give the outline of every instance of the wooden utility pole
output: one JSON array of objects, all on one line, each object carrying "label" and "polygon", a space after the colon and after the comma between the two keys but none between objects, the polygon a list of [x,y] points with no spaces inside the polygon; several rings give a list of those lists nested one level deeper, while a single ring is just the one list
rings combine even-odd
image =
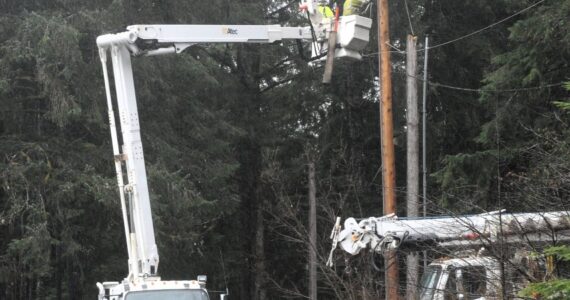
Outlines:
[{"label": "wooden utility pole", "polygon": [[[378,45],[380,57],[379,61],[379,65],[381,85],[380,91],[381,99],[380,103],[381,107],[381,141],[382,163],[383,195],[383,202],[384,214],[396,213],[395,182],[395,164],[393,134],[392,101],[391,66],[389,43],[389,17],[388,0],[379,0],[377,5],[378,29]],[[385,295],[387,300],[398,300],[398,263],[396,252],[392,251],[385,254],[385,265],[386,269],[385,274],[386,291]]]},{"label": "wooden utility pole", "polygon": [[315,172],[315,167],[313,162],[310,162],[308,166],[308,181],[310,209],[309,210],[309,280],[309,300],[317,300],[317,256],[316,241],[317,237],[316,214],[316,195]]},{"label": "wooden utility pole", "polygon": [[[417,217],[419,214],[419,120],[418,108],[417,73],[417,56],[416,47],[417,37],[408,34],[406,47],[407,101],[406,117],[407,139],[407,181],[406,188],[407,217]],[[411,252],[407,257],[407,268],[406,277],[407,281],[406,288],[406,298],[409,300],[415,300],[417,292],[419,268],[419,257],[416,252]]]}]

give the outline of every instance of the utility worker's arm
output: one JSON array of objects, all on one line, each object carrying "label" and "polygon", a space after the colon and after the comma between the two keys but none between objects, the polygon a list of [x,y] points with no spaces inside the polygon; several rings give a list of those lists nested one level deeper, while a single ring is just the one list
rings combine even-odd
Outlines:
[{"label": "utility worker's arm", "polygon": [[343,7],[343,15],[347,15],[358,14],[358,10],[360,9],[360,5],[361,7],[363,1],[361,0],[345,0]]},{"label": "utility worker's arm", "polygon": [[334,13],[331,8],[327,5],[319,5],[318,7],[318,11],[326,18],[330,18],[334,17]]},{"label": "utility worker's arm", "polygon": [[340,16],[344,15],[343,14],[344,6],[344,0],[340,0],[336,1],[335,0],[331,0],[330,2],[329,0],[329,5],[319,5],[318,8],[319,12],[326,18],[333,18],[335,15],[335,4],[339,5],[340,10],[339,15]]},{"label": "utility worker's arm", "polygon": [[[358,13],[359,8],[362,3],[362,0],[341,0],[337,2],[340,7],[340,16],[346,15],[350,15]],[[326,18],[331,18],[335,16],[335,13],[333,9],[335,1],[331,1],[331,5],[319,5],[318,8],[319,12]]]}]

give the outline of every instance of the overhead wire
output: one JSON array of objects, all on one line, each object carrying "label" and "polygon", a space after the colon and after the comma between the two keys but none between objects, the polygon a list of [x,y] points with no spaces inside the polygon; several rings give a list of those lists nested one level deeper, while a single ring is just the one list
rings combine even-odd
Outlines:
[{"label": "overhead wire", "polygon": [[411,34],[415,36],[412,23],[410,14],[408,5],[408,1],[406,0],[404,2],[408,20],[411,33]]},{"label": "overhead wire", "polygon": [[[477,34],[491,28],[495,26],[511,19],[537,6],[547,0],[541,0],[537,2],[511,15],[496,22],[485,27],[468,34],[465,35],[452,40],[428,47],[427,50],[432,49],[444,46],[458,41],[469,37]],[[423,52],[423,49],[419,49],[422,50]]]},{"label": "overhead wire", "polygon": [[[524,88],[500,89],[479,89],[460,87],[429,81],[427,81],[429,85],[441,87],[449,89],[470,92],[475,92],[482,93],[486,92],[491,93],[497,93],[514,92],[527,91],[544,89],[554,87],[563,86],[564,82],[548,84],[544,85]],[[421,80],[423,79],[418,79]]]},{"label": "overhead wire", "polygon": [[[555,83],[532,87],[505,89],[490,89],[472,88],[455,86],[443,83],[434,82],[428,80],[427,83],[432,86],[467,92],[473,92],[482,93],[486,92],[491,93],[497,93],[514,92],[536,90],[561,86],[565,84],[564,82]],[[489,25],[465,35],[459,37],[436,45],[427,47],[427,50],[441,47],[459,41],[477,34],[489,29],[513,18],[545,2],[545,0],[541,0],[511,15]],[[413,33],[413,29],[410,15],[407,3],[407,0],[405,0],[405,7],[411,32]],[[386,44],[391,48],[395,49],[388,52],[405,54],[406,52],[389,43]],[[375,52],[361,55],[364,57],[376,56],[379,52]],[[408,74],[407,75],[415,78],[415,79],[423,82],[424,79]],[[418,51],[424,51],[426,47],[415,50]]]},{"label": "overhead wire", "polygon": [[[562,86],[566,84],[565,82],[553,83],[537,86],[531,87],[527,87],[504,89],[488,89],[461,87],[427,80],[428,85],[450,89],[455,90],[467,92],[488,93],[501,93],[516,92],[537,90],[549,88]],[[423,82],[424,79],[414,75],[406,74],[406,76],[412,77],[419,81]],[[403,71],[399,73],[404,74]]]},{"label": "overhead wire", "polygon": [[312,48],[312,49],[315,53],[319,53],[320,51],[317,46],[317,38],[316,33],[311,20],[310,17],[310,13],[307,9],[307,14],[306,12],[308,22],[310,27],[312,39],[312,44],[311,42]]},{"label": "overhead wire", "polygon": [[[484,92],[493,93],[500,93],[515,92],[537,90],[561,86],[565,84],[564,82],[555,83],[538,86],[506,89],[490,89],[474,88],[455,86],[448,84],[436,82],[428,80],[427,83],[432,86],[454,90],[467,92],[486,93]],[[477,34],[493,27],[527,11],[543,3],[546,0],[541,0],[511,15],[485,27],[462,36],[436,45],[427,47],[427,49],[432,49],[444,46],[464,39]],[[395,53],[405,53],[405,51],[400,50],[396,47],[394,45],[388,44],[388,46],[396,50],[389,51]],[[278,55],[273,55],[265,53],[255,53],[261,56],[278,58],[283,56]],[[408,8],[407,3],[406,4],[406,11],[407,11],[410,28],[413,35],[413,30]],[[364,57],[374,56],[380,52],[378,52],[361,55]],[[407,75],[415,78],[415,79],[423,82],[425,79],[408,74]],[[315,38],[314,28],[312,30],[313,39]],[[422,51],[426,49],[424,48],[415,51]],[[245,52],[249,52],[246,49]]]},{"label": "overhead wire", "polygon": [[[467,38],[477,34],[494,27],[515,17],[541,4],[547,0],[541,0],[511,15],[491,24],[487,26],[467,34],[451,40],[442,43],[427,47],[428,50],[437,48],[448,45]],[[361,55],[364,57],[375,56],[380,52],[374,52]],[[394,50],[389,52],[398,53],[406,53],[402,50]],[[421,49],[416,49],[416,51],[424,51],[426,48],[419,48]],[[407,5],[406,8],[407,11]]]}]

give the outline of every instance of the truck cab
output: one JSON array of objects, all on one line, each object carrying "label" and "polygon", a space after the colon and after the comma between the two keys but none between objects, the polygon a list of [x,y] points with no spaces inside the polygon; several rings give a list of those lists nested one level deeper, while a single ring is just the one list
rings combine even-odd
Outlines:
[{"label": "truck cab", "polygon": [[[110,282],[98,283],[99,293],[98,300],[149,300],[153,299],[172,300],[211,300],[206,288],[206,276],[202,275],[196,280],[173,280],[165,281],[160,279],[160,277],[148,277],[143,280],[125,280],[121,283],[117,282]],[[223,300],[227,298],[227,294],[222,294],[219,299]]]},{"label": "truck cab", "polygon": [[517,249],[509,255],[508,263],[504,263],[504,282],[501,275],[501,264],[496,257],[486,254],[483,247],[476,255],[471,251],[467,251],[468,255],[459,256],[452,258],[441,258],[434,261],[427,267],[421,279],[418,300],[497,300],[502,299],[503,287],[509,299],[523,299],[518,297],[518,292],[528,285],[532,281],[543,278],[553,271],[548,271],[543,259],[533,256],[532,252],[524,249]]},{"label": "truck cab", "polygon": [[138,291],[128,292],[125,296],[124,300],[150,300],[154,299],[173,300],[209,300],[208,294],[205,290],[197,289],[191,290],[193,289],[173,289],[171,290],[158,290]]},{"label": "truck cab", "polygon": [[445,258],[439,259],[430,264],[423,274],[420,284],[419,300],[483,300],[498,299],[500,295],[500,266],[498,261],[490,257],[468,256],[461,258]]}]

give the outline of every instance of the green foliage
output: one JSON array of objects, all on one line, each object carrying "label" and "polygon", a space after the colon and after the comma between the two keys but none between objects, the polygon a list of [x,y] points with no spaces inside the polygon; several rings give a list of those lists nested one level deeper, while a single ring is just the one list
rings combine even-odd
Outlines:
[{"label": "green foliage", "polygon": [[446,156],[443,161],[444,168],[433,174],[439,186],[445,191],[440,199],[441,203],[444,207],[464,210],[463,212],[471,210],[480,205],[485,205],[489,197],[493,183],[491,179],[494,177],[496,171],[495,162],[497,162],[497,151],[492,151],[479,152],[471,154],[461,154]]},{"label": "green foliage", "polygon": [[[570,279],[554,279],[543,282],[532,283],[519,293],[524,297],[529,297],[534,299],[557,300],[568,299],[570,296]],[[570,247],[566,246],[557,246],[548,248],[544,251],[544,255],[555,257],[563,261],[570,261]]]},{"label": "green foliage", "polygon": [[554,101],[553,104],[562,110],[570,110],[570,104],[569,102],[561,101]]},{"label": "green foliage", "polygon": [[[542,202],[561,203],[562,198],[557,197],[546,199],[541,192],[548,191],[548,196],[566,194],[565,184],[553,184],[557,181],[554,172],[567,168],[567,155],[564,151],[568,134],[567,121],[558,116],[559,112],[554,109],[551,101],[566,97],[564,90],[558,86],[541,88],[540,87],[567,81],[567,70],[570,56],[570,31],[566,25],[570,7],[568,2],[547,1],[516,21],[509,29],[508,47],[489,57],[492,64],[485,75],[483,88],[488,90],[521,89],[515,92],[486,92],[481,94],[479,100],[483,109],[478,127],[480,131],[472,139],[474,144],[453,154],[454,160],[444,156],[442,168],[435,173],[437,182],[442,184],[442,195],[471,186],[476,188],[458,197],[457,201],[474,198],[485,199],[477,203],[488,209],[502,208],[527,209],[535,209],[544,207]],[[470,169],[456,163],[462,157],[481,158],[475,163],[480,167]],[[508,4],[515,11],[521,9],[520,4]],[[454,179],[452,170],[456,173],[467,172]],[[487,159],[490,152],[496,153],[495,159]],[[477,197],[484,194],[484,198]]]},{"label": "green foliage", "polygon": [[[78,42],[79,38],[79,32],[67,23],[65,19],[57,16],[45,17],[34,13],[24,14],[13,38],[4,43],[2,47],[5,54],[3,61],[4,68],[11,64],[29,64],[33,69],[32,74],[23,74],[19,76],[35,76],[38,92],[37,96],[48,100],[48,106],[45,113],[46,117],[58,125],[63,126],[71,118],[79,116],[81,112],[77,99],[73,92],[74,88],[73,82],[80,72],[83,66],[81,55]],[[12,77],[12,86],[16,86],[13,80],[18,78]]]},{"label": "green foliage", "polygon": [[[136,6],[143,5],[149,17],[168,7],[153,7],[151,1],[132,3],[125,1],[58,1],[49,5],[32,1],[0,3],[10,13],[0,16],[0,227],[0,299],[77,299],[96,294],[95,281],[117,280],[125,276],[127,267],[121,216],[109,137],[101,69],[94,38],[101,33],[120,30],[125,24],[124,15]],[[231,178],[236,168],[231,142],[241,131],[228,122],[226,102],[236,100],[235,93],[217,93],[220,89],[229,87],[235,80],[203,51],[174,58],[134,60],[139,106],[153,203],[160,251],[165,254],[161,271],[165,278],[188,278],[190,273],[209,272],[219,274],[218,280],[222,282],[218,264],[210,269],[207,263],[199,265],[194,261],[215,261],[219,252],[210,250],[224,244],[219,232],[213,232],[220,219],[237,208],[237,200]],[[181,16],[196,12],[176,5],[170,13]],[[207,250],[200,246],[204,237],[217,236]],[[136,23],[152,22],[141,11]],[[214,253],[207,260],[197,253]],[[203,225],[208,222],[214,229],[204,230]],[[173,23],[162,18],[159,23]]]},{"label": "green foliage", "polygon": [[[12,139],[3,138],[1,150],[5,158],[0,164],[0,180],[2,191],[2,232],[6,234],[5,250],[2,254],[1,267],[7,276],[0,283],[12,288],[6,289],[7,297],[24,297],[16,288],[25,283],[48,284],[54,288],[62,282],[52,281],[55,273],[60,272],[60,280],[76,280],[71,276],[77,276],[77,279],[90,280],[97,272],[86,274],[73,269],[81,270],[89,265],[89,261],[103,259],[105,251],[119,251],[120,245],[102,241],[98,232],[107,232],[113,225],[106,216],[120,217],[111,207],[117,205],[113,180],[101,177],[95,169],[100,166],[86,160],[82,162],[66,152],[84,153],[94,158],[98,157],[99,148],[83,144],[68,144],[64,148],[60,140],[55,139],[49,143],[25,143]],[[39,297],[51,295],[57,297],[54,289],[30,290],[28,295]],[[110,233],[108,239],[118,239],[121,235]],[[115,267],[109,266],[104,272],[116,272]]]},{"label": "green foliage", "polygon": [[556,246],[548,248],[543,252],[547,256],[554,256],[564,261],[570,261],[570,247],[566,246]]},{"label": "green foliage", "polygon": [[[554,101],[553,104],[562,110],[568,111],[569,109],[570,111],[570,102],[566,101]],[[570,91],[570,82],[566,82],[564,86],[566,90]]]}]

